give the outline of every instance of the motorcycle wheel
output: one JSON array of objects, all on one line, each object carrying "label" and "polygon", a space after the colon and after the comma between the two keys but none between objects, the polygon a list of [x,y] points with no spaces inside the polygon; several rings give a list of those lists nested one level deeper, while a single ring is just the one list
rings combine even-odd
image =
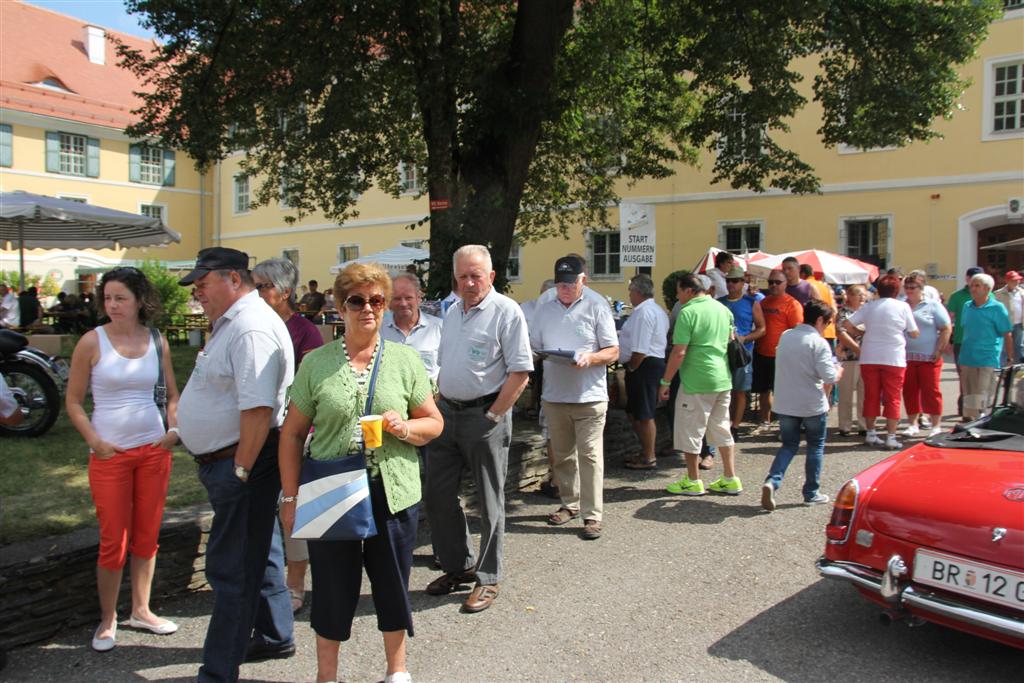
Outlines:
[{"label": "motorcycle wheel", "polygon": [[51,428],[59,415],[61,398],[60,393],[50,377],[41,369],[28,363],[17,361],[0,364],[0,372],[17,399],[23,411],[28,409],[21,423],[15,426],[7,425],[0,425],[0,434],[23,437],[33,437],[41,435]]}]

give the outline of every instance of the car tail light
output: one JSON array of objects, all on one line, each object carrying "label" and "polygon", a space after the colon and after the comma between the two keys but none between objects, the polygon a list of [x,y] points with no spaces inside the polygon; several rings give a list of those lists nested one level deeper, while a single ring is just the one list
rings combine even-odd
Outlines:
[{"label": "car tail light", "polygon": [[845,543],[848,539],[855,515],[859,492],[859,485],[856,479],[851,479],[843,485],[835,499],[830,520],[826,527],[826,535],[829,543],[840,544]]}]

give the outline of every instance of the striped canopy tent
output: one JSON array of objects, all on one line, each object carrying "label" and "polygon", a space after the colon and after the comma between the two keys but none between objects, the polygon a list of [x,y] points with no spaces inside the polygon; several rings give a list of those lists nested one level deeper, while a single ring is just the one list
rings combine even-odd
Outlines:
[{"label": "striped canopy tent", "polygon": [[182,240],[180,234],[166,227],[159,218],[153,218],[63,199],[17,191],[0,193],[0,241],[17,244],[20,255],[21,284],[24,289],[24,249],[54,249],[115,248],[160,245]]},{"label": "striped canopy tent", "polygon": [[837,285],[861,284],[874,282],[878,278],[879,270],[877,266],[843,255],[816,249],[810,249],[749,259],[748,271],[760,278],[767,278],[773,269],[780,269],[783,259],[794,256],[800,264],[810,264],[814,270],[815,276],[830,284]]},{"label": "striped canopy tent", "polygon": [[408,266],[429,261],[429,250],[403,246],[397,246],[385,250],[340,263],[330,268],[330,272],[336,274],[349,265],[355,263],[378,263],[390,272],[396,274],[405,271]]},{"label": "striped canopy tent", "polygon": [[[699,273],[704,273],[715,266],[715,258],[722,250],[716,247],[709,247],[707,252],[700,260],[694,268],[692,272]],[[757,251],[743,254],[733,253],[737,265],[746,272],[748,262],[754,259],[769,256],[766,252]]]}]

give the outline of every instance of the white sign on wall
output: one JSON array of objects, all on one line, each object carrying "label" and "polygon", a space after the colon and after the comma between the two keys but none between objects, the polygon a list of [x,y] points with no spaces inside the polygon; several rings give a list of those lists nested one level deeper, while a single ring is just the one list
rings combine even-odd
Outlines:
[{"label": "white sign on wall", "polygon": [[631,203],[620,203],[620,266],[655,266],[656,228],[655,224],[654,207],[650,205]]}]

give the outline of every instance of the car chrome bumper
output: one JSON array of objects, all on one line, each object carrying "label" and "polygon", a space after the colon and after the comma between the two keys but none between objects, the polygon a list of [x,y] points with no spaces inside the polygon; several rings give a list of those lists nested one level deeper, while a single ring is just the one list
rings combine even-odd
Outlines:
[{"label": "car chrome bumper", "polygon": [[891,603],[894,608],[914,608],[930,612],[953,620],[1024,639],[1024,619],[1007,616],[986,611],[981,606],[907,585],[890,597],[886,596],[883,591],[884,572],[851,562],[832,561],[822,557],[815,564],[821,576],[848,582],[879,595]]}]

